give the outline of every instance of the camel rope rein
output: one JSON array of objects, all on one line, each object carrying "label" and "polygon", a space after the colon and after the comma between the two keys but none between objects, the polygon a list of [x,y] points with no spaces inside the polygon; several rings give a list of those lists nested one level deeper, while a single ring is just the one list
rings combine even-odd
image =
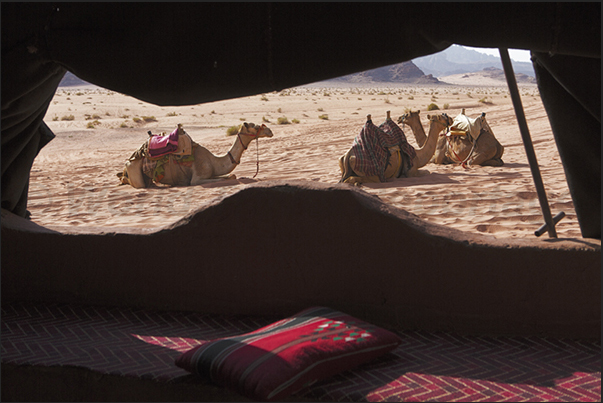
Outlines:
[{"label": "camel rope rein", "polygon": [[[256,142],[256,171],[253,177],[251,178],[255,178],[258,175],[259,171],[259,138],[260,132],[266,127],[263,123],[257,131],[256,134],[245,134],[255,138]],[[244,149],[245,150],[247,150],[247,148],[242,141],[240,135],[242,133],[238,133],[237,136],[240,142]],[[229,151],[228,154],[232,162],[238,165],[241,161],[237,162],[232,155],[231,155]]]}]

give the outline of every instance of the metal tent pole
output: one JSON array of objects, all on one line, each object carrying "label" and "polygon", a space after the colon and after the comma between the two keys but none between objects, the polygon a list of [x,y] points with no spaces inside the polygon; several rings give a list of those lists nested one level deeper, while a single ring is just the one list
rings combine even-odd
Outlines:
[{"label": "metal tent pole", "polygon": [[[555,228],[555,222],[552,217],[545,190],[528,127],[521,101],[511,62],[507,48],[499,48],[500,55],[509,89],[524,145],[538,197],[545,223],[546,230],[551,238],[557,238],[557,234]],[[539,236],[538,232],[545,228],[542,228],[534,233]]]}]

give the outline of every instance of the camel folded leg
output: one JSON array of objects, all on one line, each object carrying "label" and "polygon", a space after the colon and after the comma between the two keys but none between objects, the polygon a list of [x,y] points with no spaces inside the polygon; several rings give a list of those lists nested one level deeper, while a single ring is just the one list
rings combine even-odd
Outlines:
[{"label": "camel folded leg", "polygon": [[[381,183],[380,177],[375,175],[373,176],[369,176],[365,175],[361,172],[356,172],[352,171],[350,176],[346,178],[343,182],[344,183],[359,185],[363,183]],[[347,161],[348,168],[355,165],[356,156],[350,155]]]},{"label": "camel folded leg", "polygon": [[143,159],[136,159],[134,160],[130,160],[126,162],[125,167],[130,185],[136,188],[145,188],[147,187],[144,179],[142,167]]}]

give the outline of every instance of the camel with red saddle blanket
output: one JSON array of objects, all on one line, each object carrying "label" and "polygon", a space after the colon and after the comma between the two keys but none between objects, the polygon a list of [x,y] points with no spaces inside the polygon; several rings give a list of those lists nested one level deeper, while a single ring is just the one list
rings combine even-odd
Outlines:
[{"label": "camel with red saddle blanket", "polygon": [[[373,182],[382,182],[386,180],[401,177],[410,177],[418,175],[418,169],[426,165],[434,153],[439,133],[445,129],[452,123],[452,119],[445,113],[438,115],[428,116],[430,122],[429,133],[423,145],[416,150],[408,144],[402,131],[391,119],[388,110],[386,121],[378,128],[372,124],[371,115],[367,115],[367,122],[361,132],[356,138],[353,146],[339,160],[339,164],[342,175],[340,182],[358,185],[362,183]],[[378,168],[363,160],[369,159],[364,153],[367,148],[363,143],[367,143],[366,139],[368,134],[378,137],[393,133],[401,133],[402,143],[393,145],[392,139],[388,143],[381,141],[373,143],[382,146],[366,152],[378,160],[375,165],[379,165]]]},{"label": "camel with red saddle blanket", "polygon": [[180,124],[171,134],[164,136],[155,136],[150,133],[150,137],[127,161],[123,171],[117,174],[123,184],[128,184],[136,188],[144,188],[149,186],[153,183],[160,183],[175,186],[181,186],[198,185],[209,182],[237,178],[232,172],[240,162],[243,154],[253,140],[262,137],[273,137],[272,131],[264,125],[256,125],[252,123],[242,123],[239,128],[234,144],[226,154],[221,156],[216,156],[207,149],[191,140]]},{"label": "camel with red saddle blanket", "polygon": [[[504,148],[495,137],[485,118],[485,113],[474,119],[467,117],[464,109],[454,120],[449,131],[438,139],[435,152],[430,162],[438,164],[460,164],[465,167],[466,165],[503,166],[502,156],[504,152]],[[398,123],[410,126],[418,145],[425,144],[426,138],[419,116],[420,111],[412,111],[399,117]]]}]

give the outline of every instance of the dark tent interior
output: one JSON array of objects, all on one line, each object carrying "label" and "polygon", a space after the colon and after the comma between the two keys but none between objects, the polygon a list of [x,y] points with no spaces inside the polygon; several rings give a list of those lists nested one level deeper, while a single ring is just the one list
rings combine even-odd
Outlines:
[{"label": "dark tent interior", "polygon": [[[2,133],[1,137],[2,245],[2,302],[29,300],[143,306],[199,311],[284,314],[320,302],[393,326],[456,330],[475,333],[544,334],[600,338],[600,245],[601,229],[601,46],[600,3],[482,3],[345,3],[154,3],[2,3]],[[338,188],[297,183],[289,185],[267,183],[190,217],[184,222],[155,234],[62,235],[27,222],[27,200],[30,170],[38,152],[55,136],[42,120],[62,78],[67,70],[90,83],[158,105],[190,105],[275,91],[401,62],[442,51],[453,44],[493,48],[530,49],[540,93],[563,164],[583,239],[516,242],[496,242],[431,225],[419,225],[406,212],[374,204],[354,188],[342,193]],[[401,243],[379,234],[371,241],[377,251],[404,245],[420,250],[435,242],[444,254],[456,255],[458,264],[446,276],[430,270],[416,272],[425,263],[412,258],[405,262],[410,273],[401,283],[415,282],[398,288],[391,282],[347,274],[343,268],[324,274],[343,259],[348,266],[362,263],[362,255],[345,256],[347,238],[334,241],[329,250],[316,246],[321,259],[305,256],[295,245],[321,241],[348,232],[367,231],[394,234]],[[240,203],[259,205],[264,198],[270,203],[239,236],[279,238],[273,254],[257,257],[234,251],[247,270],[264,281],[236,273],[239,269],[210,260],[229,251],[199,230],[237,219],[233,207]],[[148,265],[161,267],[168,262],[113,256],[111,252],[125,246],[136,249],[149,244],[159,247],[168,238],[208,243],[209,263],[194,274],[202,288],[172,282]],[[365,285],[374,299],[344,302],[344,292],[322,300],[329,285],[340,282],[347,277],[347,288],[360,292]],[[277,291],[307,265],[324,283]],[[280,239],[264,220],[290,221],[299,230],[295,239]],[[432,303],[424,302],[435,295],[416,291],[433,281],[440,292],[451,277],[467,279],[467,283],[448,289]],[[396,256],[386,255],[375,277],[388,278],[388,267],[396,266]],[[479,257],[494,262],[487,274],[466,264]],[[179,258],[185,267],[193,256],[184,244]],[[547,283],[526,302],[529,284]],[[342,211],[359,216],[363,226],[347,222]],[[239,279],[237,285],[212,277],[213,272]],[[494,311],[470,310],[485,298]],[[478,292],[467,284],[477,277],[485,286]],[[141,275],[149,279],[148,287],[135,286]],[[229,288],[237,296],[230,299],[219,293]],[[511,273],[500,273],[508,266],[514,267]],[[206,297],[191,300],[195,292]],[[513,290],[502,297],[500,289]],[[243,288],[251,280],[253,289]]]}]

